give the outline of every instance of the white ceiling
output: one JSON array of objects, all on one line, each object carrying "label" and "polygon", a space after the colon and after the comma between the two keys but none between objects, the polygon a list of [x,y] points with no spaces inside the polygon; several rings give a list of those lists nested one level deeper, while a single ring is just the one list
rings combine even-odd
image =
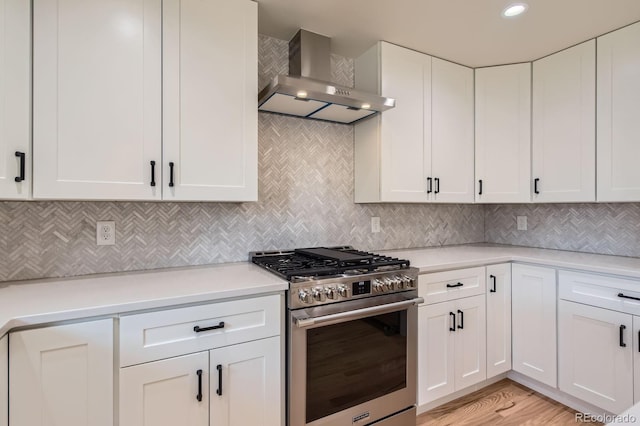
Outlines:
[{"label": "white ceiling", "polygon": [[259,33],[288,41],[300,27],[332,37],[332,52],[349,57],[357,57],[378,40],[383,40],[473,67],[530,61],[634,22],[640,20],[640,0],[524,0],[530,7],[524,15],[511,19],[501,18],[501,11],[510,3],[522,0],[267,0],[259,0]]}]

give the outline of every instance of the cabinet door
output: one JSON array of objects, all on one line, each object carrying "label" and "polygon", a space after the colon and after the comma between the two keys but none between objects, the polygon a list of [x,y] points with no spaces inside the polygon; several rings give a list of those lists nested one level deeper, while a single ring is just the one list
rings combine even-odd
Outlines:
[{"label": "cabinet door", "polygon": [[598,201],[640,201],[640,168],[636,161],[640,156],[640,144],[637,139],[640,132],[640,123],[637,112],[640,108],[640,42],[640,24],[635,24],[597,38],[597,150],[598,178],[597,191]]},{"label": "cabinet door", "polygon": [[8,426],[8,354],[8,337],[5,336],[0,339],[0,426]]},{"label": "cabinet door", "polygon": [[632,336],[633,324],[631,315],[567,301],[560,300],[558,305],[559,313],[559,386],[560,390],[612,413],[620,413],[633,405],[633,379]]},{"label": "cabinet door", "polygon": [[163,171],[164,181],[163,198],[170,200],[250,201],[257,200],[257,24],[257,4],[249,0],[169,0],[163,2]]},{"label": "cabinet door", "polygon": [[453,302],[446,302],[419,307],[418,322],[418,405],[422,405],[454,392],[455,388],[454,377],[455,370],[454,345],[454,322],[455,312]]},{"label": "cabinet door", "polygon": [[486,308],[484,295],[461,299],[455,302],[456,308],[456,313],[458,317],[456,327],[454,348],[455,352],[455,389],[459,390],[480,382],[486,379]]},{"label": "cabinet door", "polygon": [[514,264],[512,268],[512,314],[513,370],[553,387],[557,386],[556,304],[556,273],[554,269]]},{"label": "cabinet door", "polygon": [[280,337],[273,337],[213,350],[210,356],[210,370],[211,374],[210,387],[211,402],[210,411],[210,426],[244,426],[249,425],[282,426],[282,392],[281,345]]},{"label": "cabinet door", "polygon": [[492,377],[511,370],[512,361],[511,346],[511,264],[487,265],[487,277],[488,289],[486,295],[487,317],[487,378]]},{"label": "cabinet door", "polygon": [[531,162],[531,63],[475,69],[475,142],[476,202],[482,203],[523,202],[530,202]]},{"label": "cabinet door", "polygon": [[427,168],[431,163],[431,153],[426,147],[431,131],[430,125],[431,121],[431,57],[411,50],[381,42],[381,90],[384,95],[399,100],[396,107],[381,114],[380,127],[381,134],[380,161],[381,201],[410,202],[427,202],[427,188],[426,177],[430,174]]},{"label": "cabinet door", "polygon": [[[591,40],[534,62],[533,67],[533,109],[532,170],[534,189],[533,202],[564,202],[595,201],[595,41]],[[538,194],[535,193],[535,179],[539,179],[537,183]]]},{"label": "cabinet door", "polygon": [[[29,197],[31,184],[30,113],[31,38],[30,33],[31,19],[30,2],[21,0],[0,0],[0,199],[25,199]],[[25,161],[24,180],[17,182],[21,174],[20,153],[24,154]]]},{"label": "cabinet door", "polygon": [[432,58],[432,87],[431,92],[432,126],[431,143],[431,175],[434,180],[434,201],[446,203],[455,202],[474,202],[474,92],[473,69],[435,58]]},{"label": "cabinet door", "polygon": [[120,426],[208,426],[209,418],[209,351],[192,354],[120,369]]},{"label": "cabinet door", "polygon": [[[130,199],[149,200],[161,198],[161,0],[84,1],[80,0],[34,0],[33,23],[33,106],[34,198],[81,199]],[[155,186],[152,186],[152,161],[155,161]]]},{"label": "cabinet door", "polygon": [[44,426],[54,425],[77,426],[113,426],[113,363],[113,320],[103,320],[15,332],[10,334],[10,347],[9,351],[10,371],[9,393],[10,397],[10,426]]},{"label": "cabinet door", "polygon": [[633,339],[631,339],[633,342],[632,350],[633,354],[634,374],[634,404],[640,403],[640,317],[634,315],[633,320]]}]

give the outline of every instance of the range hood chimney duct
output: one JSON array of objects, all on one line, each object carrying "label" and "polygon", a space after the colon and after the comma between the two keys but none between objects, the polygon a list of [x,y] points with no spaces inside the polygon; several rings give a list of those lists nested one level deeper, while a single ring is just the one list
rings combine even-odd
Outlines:
[{"label": "range hood chimney duct", "polygon": [[260,92],[258,99],[259,110],[307,118],[350,124],[364,119],[395,106],[395,100],[331,83],[331,38],[300,29],[289,43],[289,75],[280,75],[274,78],[271,83]]}]

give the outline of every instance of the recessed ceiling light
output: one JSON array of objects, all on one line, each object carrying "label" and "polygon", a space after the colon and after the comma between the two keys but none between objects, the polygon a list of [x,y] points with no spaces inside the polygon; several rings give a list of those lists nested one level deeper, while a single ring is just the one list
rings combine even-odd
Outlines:
[{"label": "recessed ceiling light", "polygon": [[504,9],[502,13],[502,17],[509,18],[517,16],[523,13],[528,9],[528,5],[525,3],[513,3],[515,4],[511,4]]}]

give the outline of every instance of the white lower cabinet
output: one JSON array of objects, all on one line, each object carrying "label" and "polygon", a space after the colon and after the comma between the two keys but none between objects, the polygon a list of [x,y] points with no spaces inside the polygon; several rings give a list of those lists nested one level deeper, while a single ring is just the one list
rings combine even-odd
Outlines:
[{"label": "white lower cabinet", "polygon": [[5,336],[0,339],[0,426],[8,426],[8,338]]},{"label": "white lower cabinet", "polygon": [[629,373],[633,371],[633,316],[629,314],[567,301],[559,300],[559,386],[560,390],[608,411],[617,414],[633,405],[634,376]]},{"label": "white lower cabinet", "polygon": [[419,307],[418,370],[418,404],[422,405],[438,399],[458,390],[486,380],[486,316],[484,295],[471,297]]},{"label": "white lower cabinet", "polygon": [[634,316],[633,321],[633,343],[632,350],[633,356],[634,372],[633,376],[634,380],[634,405],[640,402],[640,316]]},{"label": "white lower cabinet", "polygon": [[14,332],[9,335],[9,377],[9,408],[10,415],[9,422],[10,426],[49,426],[53,425],[76,426],[113,426],[114,365],[113,350],[114,344],[113,319],[102,320]]},{"label": "white lower cabinet", "polygon": [[199,353],[152,362],[121,369],[120,376],[120,425],[169,426],[179,425],[190,426],[208,426],[209,420],[209,353],[204,351]]},{"label": "white lower cabinet", "polygon": [[486,305],[487,325],[487,379],[511,370],[512,363],[511,344],[511,264],[505,264],[491,265],[486,267],[487,281]]},{"label": "white lower cabinet", "polygon": [[512,268],[512,330],[513,370],[553,387],[557,387],[557,355],[556,332],[556,270],[542,267],[514,264]]}]

